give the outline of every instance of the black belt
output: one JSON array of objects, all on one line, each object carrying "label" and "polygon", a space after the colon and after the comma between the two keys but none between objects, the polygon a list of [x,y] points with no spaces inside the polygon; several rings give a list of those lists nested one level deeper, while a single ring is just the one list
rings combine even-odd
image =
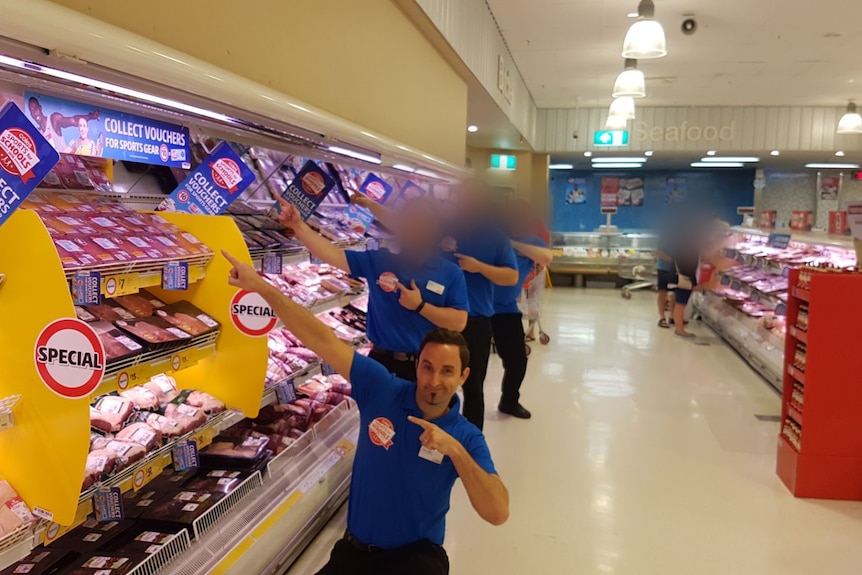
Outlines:
[{"label": "black belt", "polygon": [[401,352],[395,352],[374,346],[373,348],[373,352],[379,355],[396,361],[409,362],[415,362],[418,358],[416,354]]},{"label": "black belt", "polygon": [[353,547],[358,550],[367,553],[373,553],[385,550],[379,546],[367,544],[361,541],[352,535],[349,531],[345,531],[344,539]]}]

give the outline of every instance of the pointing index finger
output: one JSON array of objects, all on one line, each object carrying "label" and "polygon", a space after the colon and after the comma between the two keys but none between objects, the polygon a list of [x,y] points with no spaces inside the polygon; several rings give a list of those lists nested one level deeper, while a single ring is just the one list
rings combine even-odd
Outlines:
[{"label": "pointing index finger", "polygon": [[227,259],[232,266],[237,267],[239,266],[239,262],[225,250],[223,249],[222,248],[221,252],[223,256]]}]

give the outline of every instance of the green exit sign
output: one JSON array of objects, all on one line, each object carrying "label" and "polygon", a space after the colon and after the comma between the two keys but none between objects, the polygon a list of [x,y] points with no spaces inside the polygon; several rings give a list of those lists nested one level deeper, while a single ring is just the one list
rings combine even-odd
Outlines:
[{"label": "green exit sign", "polygon": [[514,171],[516,168],[516,157],[512,155],[491,154],[491,168],[496,169]]},{"label": "green exit sign", "polygon": [[594,131],[594,146],[627,146],[629,142],[629,132],[626,130],[618,130],[614,131],[608,130],[603,131]]}]

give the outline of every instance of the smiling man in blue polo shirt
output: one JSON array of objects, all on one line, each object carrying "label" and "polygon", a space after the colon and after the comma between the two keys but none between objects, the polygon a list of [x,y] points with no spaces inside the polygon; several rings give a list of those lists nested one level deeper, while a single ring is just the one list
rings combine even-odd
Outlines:
[{"label": "smiling man in blue polo shirt", "polygon": [[461,332],[467,322],[468,298],[464,276],[459,268],[438,254],[439,225],[434,202],[424,198],[416,198],[407,202],[400,212],[384,224],[393,229],[401,251],[397,254],[387,249],[360,251],[339,249],[302,221],[296,208],[283,200],[279,221],[291,230],[315,257],[354,276],[368,280],[369,294],[367,335],[374,347],[369,355],[399,377],[412,381],[416,379],[416,361],[422,337],[435,326]]},{"label": "smiling man in blue polo shirt", "polygon": [[334,548],[329,562],[317,575],[447,575],[450,567],[442,544],[452,488],[460,477],[474,509],[483,519],[497,526],[507,521],[509,512],[508,492],[497,474],[483,434],[458,412],[459,402],[456,393],[467,377],[469,354],[463,338],[456,332],[439,328],[431,331],[421,343],[417,371],[417,384],[398,378],[375,361],[360,355],[338,339],[327,326],[264,280],[250,265],[240,263],[223,251],[233,266],[228,283],[239,288],[258,292],[299,340],[351,381],[362,420],[353,470],[347,532]]}]

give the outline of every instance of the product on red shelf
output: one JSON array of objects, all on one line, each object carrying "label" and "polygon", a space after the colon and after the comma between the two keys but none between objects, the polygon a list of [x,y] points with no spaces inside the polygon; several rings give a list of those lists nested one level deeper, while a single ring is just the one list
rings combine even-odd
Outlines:
[{"label": "product on red shelf", "polygon": [[803,372],[805,371],[806,363],[806,347],[803,343],[798,343],[794,355],[793,364],[796,368]]},{"label": "product on red shelf", "polygon": [[771,229],[775,228],[777,213],[775,210],[765,210],[761,212],[760,223],[760,228]]},{"label": "product on red shelf", "polygon": [[150,451],[162,445],[162,435],[160,431],[146,423],[136,422],[126,426],[116,434],[117,439],[133,442],[144,447],[146,451]]},{"label": "product on red shelf", "polygon": [[792,230],[801,231],[810,231],[813,225],[814,219],[813,212],[804,210],[794,210],[791,215],[790,226]]},{"label": "product on red shelf", "polygon": [[8,482],[4,480],[0,480],[0,536],[6,535],[21,526],[30,523],[34,519],[27,506]]},{"label": "product on red shelf", "polygon": [[122,428],[123,424],[132,414],[134,410],[134,404],[129,399],[113,395],[108,395],[100,397],[90,411],[91,425],[96,428],[106,432],[117,432]]}]

